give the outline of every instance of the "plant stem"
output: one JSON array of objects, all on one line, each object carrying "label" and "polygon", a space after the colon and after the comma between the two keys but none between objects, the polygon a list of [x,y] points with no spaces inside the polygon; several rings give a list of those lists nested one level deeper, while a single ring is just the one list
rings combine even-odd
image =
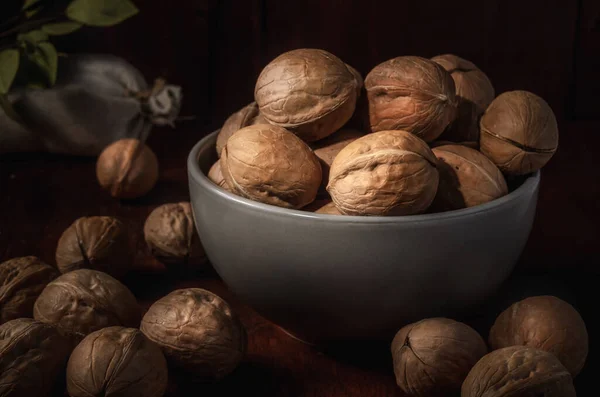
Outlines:
[{"label": "plant stem", "polygon": [[56,15],[58,16],[49,17],[29,22],[24,23],[8,30],[0,33],[0,38],[3,38],[15,33],[19,32],[23,30],[28,30],[28,28],[34,28],[45,24],[46,23],[51,22],[57,19],[61,15]]}]

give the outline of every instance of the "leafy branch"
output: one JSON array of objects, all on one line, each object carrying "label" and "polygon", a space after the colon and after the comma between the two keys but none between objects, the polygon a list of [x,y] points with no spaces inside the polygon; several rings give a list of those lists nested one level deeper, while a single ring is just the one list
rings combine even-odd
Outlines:
[{"label": "leafy branch", "polygon": [[[65,8],[65,2],[44,0],[25,0],[19,14],[11,16],[4,21],[0,21],[0,107],[11,117],[16,119],[17,115],[6,96],[17,79],[23,81],[27,87],[43,88],[55,85],[57,74],[59,54],[50,40],[51,36],[67,35],[78,30],[83,26],[106,27],[116,25],[137,14],[140,10],[129,0],[69,0]],[[56,8],[62,4],[62,8]]]}]

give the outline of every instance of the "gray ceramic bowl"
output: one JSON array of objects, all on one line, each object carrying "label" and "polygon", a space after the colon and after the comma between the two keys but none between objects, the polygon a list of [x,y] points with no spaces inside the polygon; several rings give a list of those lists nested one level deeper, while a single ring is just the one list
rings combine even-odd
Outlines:
[{"label": "gray ceramic bowl", "polygon": [[466,312],[493,294],[510,274],[522,251],[530,233],[535,213],[540,175],[536,173],[508,195],[484,205],[445,213],[394,217],[367,217],[324,215],[267,205],[236,196],[214,185],[205,175],[217,158],[215,151],[216,131],[195,145],[188,157],[189,188],[197,229],[211,263],[232,292],[262,315],[303,340],[317,342],[364,339],[389,338],[402,326],[410,322],[433,316],[448,316]]}]

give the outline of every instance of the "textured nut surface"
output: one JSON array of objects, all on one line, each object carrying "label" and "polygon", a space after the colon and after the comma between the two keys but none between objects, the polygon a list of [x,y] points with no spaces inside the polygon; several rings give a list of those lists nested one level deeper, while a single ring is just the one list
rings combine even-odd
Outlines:
[{"label": "textured nut surface", "polygon": [[315,213],[321,214],[336,215],[343,215],[337,208],[333,202],[329,202],[316,210]]},{"label": "textured nut surface", "polygon": [[468,374],[461,388],[461,397],[535,397],[539,396],[548,397],[575,397],[576,395],[571,375],[555,356],[547,352],[541,350],[523,346],[514,346],[492,351],[478,361]]},{"label": "textured nut surface", "polygon": [[222,172],[226,182],[233,192],[249,199],[281,207],[297,209],[304,207],[315,199],[322,177],[322,170],[318,159],[310,147],[295,135],[281,127],[270,125],[253,125],[239,131],[228,140],[220,158]]},{"label": "textured nut surface", "polygon": [[439,184],[435,199],[432,204],[432,209],[439,211],[446,211],[479,205],[494,200],[507,194],[508,188],[504,177],[499,169],[485,156],[476,150],[460,145],[443,145],[432,149],[438,160]]},{"label": "textured nut surface", "polygon": [[378,65],[370,71],[365,80],[365,85],[369,103],[369,113],[371,129],[374,132],[386,130],[403,130],[413,133],[427,142],[435,140],[454,119],[456,110],[455,97],[455,85],[453,79],[447,71],[435,62],[424,58],[412,56],[403,56],[386,61]]},{"label": "textured nut surface", "polygon": [[114,217],[102,216],[94,216],[90,217],[82,217],[73,222],[63,233],[59,239],[55,256],[58,269],[63,273],[84,268],[102,271],[118,278],[125,276],[131,265],[131,260],[128,250],[128,237],[126,229],[123,223]]},{"label": "textured nut surface", "polygon": [[207,177],[214,183],[220,187],[228,191],[231,191],[224,178],[221,168],[219,159],[210,168]]},{"label": "textured nut surface", "polygon": [[246,353],[247,337],[245,329],[237,316],[223,299],[209,291],[197,288],[174,290],[153,304],[143,318],[140,330],[151,340],[160,346],[169,362],[203,379],[219,379],[224,377],[236,368]]},{"label": "textured nut surface", "polygon": [[0,324],[14,319],[33,316],[33,306],[35,301],[47,284],[58,276],[59,272],[54,268],[43,262],[38,258],[34,256],[25,256],[11,259],[0,264]]},{"label": "textured nut surface", "polygon": [[254,94],[261,113],[270,123],[283,127],[293,132],[307,142],[311,142],[324,138],[341,128],[351,117],[355,109],[358,90],[356,77],[343,61],[329,52],[318,49],[296,49],[279,55],[262,70],[257,81]]},{"label": "textured nut surface", "polygon": [[426,143],[416,136],[405,131],[381,131],[366,135],[352,142],[342,149],[335,158],[331,166],[329,183],[327,189],[340,213],[348,215],[404,215],[420,213],[429,207],[436,193],[439,175],[436,167],[437,159]]},{"label": "textured nut surface", "polygon": [[160,397],[164,395],[167,387],[168,375],[167,364],[163,354],[159,347],[144,336],[138,329],[115,326],[101,329],[86,336],[73,351],[68,361],[66,378],[67,382],[67,391],[71,397]]},{"label": "textured nut surface", "polygon": [[476,362],[487,353],[487,346],[481,336],[473,329],[466,324],[445,318],[434,318],[424,320],[405,326],[397,333],[392,342],[391,347],[395,376],[398,385],[407,395],[429,397],[450,395],[454,392],[460,390],[463,381]]},{"label": "textured nut surface", "polygon": [[145,221],[144,229],[144,234],[145,240],[152,254],[163,263],[168,264],[173,264],[195,262],[204,258],[205,254],[199,238],[196,232],[192,209],[189,202],[180,202],[161,205],[153,210]]},{"label": "textured nut surface", "polygon": [[514,175],[524,175],[542,168],[551,158],[557,149],[559,137],[557,122],[554,114],[547,102],[535,94],[525,91],[509,91],[498,96],[490,105],[480,119],[480,150],[498,166],[504,173]]},{"label": "textured nut surface", "polygon": [[153,151],[146,145],[137,139],[123,139],[115,142],[105,148],[100,155],[97,161],[96,168],[97,179],[101,187],[109,192],[114,198],[132,199],[140,197],[148,193],[155,185],[158,180],[158,175],[159,171],[157,158]]},{"label": "textured nut surface", "polygon": [[60,334],[56,328],[50,325],[39,322],[29,318],[19,318],[10,321],[0,326],[0,396],[7,397],[44,397],[50,395],[55,383],[66,363],[72,348],[72,341]]},{"label": "textured nut surface", "polygon": [[80,269],[62,275],[48,284],[34,304],[34,318],[45,323],[55,324],[60,328],[75,334],[80,338],[92,332],[106,327],[119,325],[129,327],[138,327],[141,318],[140,308],[133,294],[119,281],[105,273],[87,269]]},{"label": "textured nut surface", "polygon": [[269,124],[260,113],[256,102],[252,102],[228,117],[219,131],[216,142],[216,147],[217,155],[220,156],[221,152],[229,138],[240,129],[250,125],[259,124]]},{"label": "textured nut surface", "polygon": [[517,345],[523,345],[547,351],[555,355],[574,377],[579,373],[585,364],[588,353],[588,334],[586,326],[581,316],[572,305],[554,296],[537,296],[527,298],[514,304],[499,315],[490,331],[489,340],[490,346],[494,349]]}]

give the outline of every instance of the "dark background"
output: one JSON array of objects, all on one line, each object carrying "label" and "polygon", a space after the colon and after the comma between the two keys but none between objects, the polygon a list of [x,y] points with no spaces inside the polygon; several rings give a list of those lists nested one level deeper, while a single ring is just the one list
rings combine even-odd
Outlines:
[{"label": "dark background", "polygon": [[[600,143],[600,3],[596,0],[521,0],[403,1],[313,0],[299,1],[265,0],[137,0],[140,14],[116,27],[105,29],[89,28],[55,41],[59,51],[113,53],[126,59],[140,69],[149,81],[161,76],[184,88],[184,116],[196,116],[196,120],[181,122],[176,129],[155,129],[148,142],[159,158],[161,169],[160,182],[147,197],[128,203],[113,200],[98,188],[94,173],[94,159],[38,154],[7,155],[0,158],[0,261],[16,256],[35,255],[54,264],[54,249],[62,231],[80,215],[111,215],[120,217],[138,233],[131,233],[137,273],[126,282],[146,306],[175,287],[194,286],[206,287],[233,301],[249,331],[249,357],[227,383],[203,389],[205,395],[226,395],[251,391],[264,396],[400,396],[392,376],[387,346],[340,348],[322,354],[293,340],[233,298],[211,270],[197,280],[181,281],[164,274],[164,268],[147,254],[141,231],[146,215],[159,204],[188,199],[185,161],[189,149],[205,134],[219,127],[228,115],[253,100],[254,83],[261,69],[281,52],[301,47],[324,48],[366,74],[378,63],[400,55],[432,56],[451,52],[474,62],[490,77],[498,93],[523,88],[544,97],[557,114],[560,130],[559,150],[543,171],[539,204],[534,228],[506,296],[471,319],[484,336],[495,315],[512,301],[528,294],[554,293],[577,306],[589,326],[591,351],[585,371],[577,378],[578,396],[594,395],[596,373],[600,368],[595,339],[599,333],[592,323],[596,315],[600,237],[600,160],[594,155]],[[171,395],[195,395],[194,388],[172,387]]]}]

